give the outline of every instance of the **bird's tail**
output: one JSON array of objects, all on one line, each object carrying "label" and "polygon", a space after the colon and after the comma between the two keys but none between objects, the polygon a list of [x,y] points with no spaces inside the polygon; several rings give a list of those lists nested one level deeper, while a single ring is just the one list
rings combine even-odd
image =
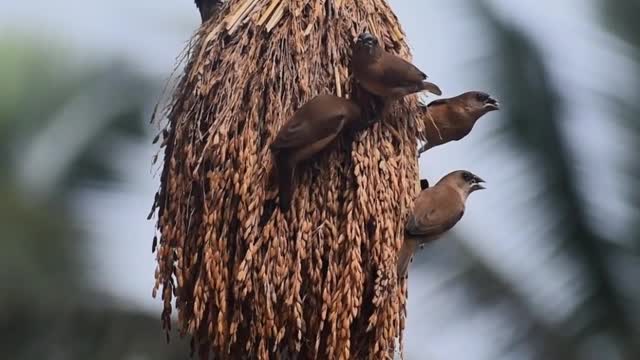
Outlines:
[{"label": "bird's tail", "polygon": [[413,255],[417,247],[417,242],[413,239],[407,237],[403,242],[402,246],[398,254],[397,271],[399,278],[403,278],[407,275],[408,271],[408,267],[411,261]]},{"label": "bird's tail", "polygon": [[442,92],[440,88],[435,84],[427,81],[423,81],[421,86],[421,90],[423,91],[425,90],[430,92],[434,94],[439,96],[442,95]]},{"label": "bird's tail", "polygon": [[293,195],[294,192],[293,183],[294,168],[290,164],[286,157],[283,156],[278,159],[277,166],[278,173],[279,201],[279,206],[282,212],[286,212],[290,209]]}]

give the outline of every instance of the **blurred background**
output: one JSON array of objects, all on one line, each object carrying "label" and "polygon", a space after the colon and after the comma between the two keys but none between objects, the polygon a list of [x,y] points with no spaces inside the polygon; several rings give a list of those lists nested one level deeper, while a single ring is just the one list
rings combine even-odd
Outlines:
[{"label": "blurred background", "polygon": [[[415,62],[450,96],[469,90],[485,90],[500,99],[503,110],[480,119],[471,137],[430,151],[421,157],[421,174],[433,183],[449,171],[465,168],[487,179],[489,190],[472,195],[464,218],[451,234],[420,253],[410,268],[409,316],[404,349],[408,360],[557,359],[640,360],[640,159],[640,25],[638,0],[567,0],[560,2],[493,0],[408,1],[390,0],[412,44]],[[155,265],[151,249],[153,222],[145,220],[158,182],[157,167],[150,164],[158,148],[150,143],[157,129],[147,123],[179,56],[201,21],[191,0],[105,1],[7,1],[0,5],[0,225],[3,230],[0,278],[0,353],[7,359],[187,359],[188,348],[175,334],[168,346],[160,327],[161,302],[151,298]]]}]

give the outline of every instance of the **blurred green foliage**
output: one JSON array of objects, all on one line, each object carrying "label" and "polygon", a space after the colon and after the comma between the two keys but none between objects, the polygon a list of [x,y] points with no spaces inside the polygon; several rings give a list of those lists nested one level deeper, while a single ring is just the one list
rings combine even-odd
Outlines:
[{"label": "blurred green foliage", "polygon": [[[628,98],[621,98],[611,94],[609,98],[612,109],[617,109],[614,114],[623,128],[628,129],[628,134],[632,137],[634,146],[630,159],[626,165],[626,172],[628,176],[628,185],[627,189],[634,214],[631,225],[631,236],[634,240],[636,251],[640,252],[640,191],[636,190],[640,187],[640,162],[636,157],[640,152],[640,80],[636,80],[635,96]],[[635,18],[640,11],[640,2],[629,0],[614,0],[606,1],[602,0],[601,6],[606,26],[620,39],[629,45],[627,56],[635,62],[636,66],[635,71],[628,76],[633,79],[640,79],[640,22]]]},{"label": "blurred green foliage", "polygon": [[[568,255],[588,284],[583,300],[564,321],[552,323],[542,318],[512,282],[505,278],[483,257],[474,255],[473,250],[465,248],[459,251],[468,264],[455,283],[468,289],[477,311],[508,303],[506,312],[514,327],[527,329],[526,335],[499,354],[508,358],[519,345],[526,344],[526,350],[516,351],[516,358],[553,359],[640,359],[640,300],[637,296],[637,281],[622,281],[640,276],[640,255],[637,251],[640,240],[640,193],[638,187],[640,176],[640,162],[636,159],[640,149],[640,82],[631,96],[619,93],[613,83],[597,94],[608,101],[611,118],[632,141],[627,154],[629,160],[619,174],[626,179],[630,205],[635,215],[627,230],[628,239],[609,238],[598,233],[587,211],[589,191],[580,191],[582,186],[573,153],[563,126],[566,105],[555,82],[551,81],[551,71],[537,44],[524,29],[498,15],[484,1],[476,4],[477,13],[490,31],[494,52],[491,65],[495,85],[500,88],[503,120],[497,132],[512,148],[534,160],[536,167],[523,175],[534,179],[543,189],[528,205],[535,211],[551,214],[556,223],[547,224],[559,242],[554,247],[554,254]],[[616,38],[627,46],[625,55],[633,65],[631,78],[640,79],[640,23],[634,19],[640,11],[640,3],[633,0],[601,0],[599,4],[602,25]],[[593,176],[608,176],[593,168]],[[603,338],[608,346],[593,345]],[[635,244],[635,249],[620,245]]]},{"label": "blurred green foliage", "polygon": [[57,49],[20,37],[11,39],[0,39],[0,67],[2,74],[0,105],[0,199],[0,226],[3,230],[0,279],[0,305],[4,311],[0,314],[1,354],[7,359],[183,359],[188,352],[174,340],[173,345],[167,345],[157,317],[123,307],[106,294],[101,294],[92,289],[86,276],[87,234],[74,215],[70,208],[71,197],[84,187],[108,187],[116,185],[120,179],[114,150],[125,143],[146,140],[146,115],[158,84],[136,74],[124,63],[91,66],[76,62]]}]

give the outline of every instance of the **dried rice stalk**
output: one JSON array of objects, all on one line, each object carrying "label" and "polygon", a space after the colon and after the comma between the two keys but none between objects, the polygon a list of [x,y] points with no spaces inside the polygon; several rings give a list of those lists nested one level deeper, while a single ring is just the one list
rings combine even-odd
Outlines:
[{"label": "dried rice stalk", "polygon": [[276,190],[271,178],[272,160],[268,146],[281,126],[301,104],[321,92],[347,95],[366,105],[371,99],[354,85],[348,73],[352,40],[365,29],[377,35],[386,48],[408,58],[409,52],[397,20],[385,0],[228,0],[216,21],[207,22],[195,37],[185,70],[167,112],[168,124],[163,143],[165,161],[155,205],[159,236],[155,291],[160,293],[164,302],[163,322],[168,331],[174,301],[181,334],[190,336],[201,358],[260,358],[298,356],[302,358],[379,359],[392,356],[405,322],[406,283],[396,281],[395,264],[407,211],[417,191],[416,118],[409,110],[417,105],[415,96],[405,99],[390,108],[390,116],[350,139],[341,139],[338,144],[301,169],[291,212],[286,215],[275,209]]}]

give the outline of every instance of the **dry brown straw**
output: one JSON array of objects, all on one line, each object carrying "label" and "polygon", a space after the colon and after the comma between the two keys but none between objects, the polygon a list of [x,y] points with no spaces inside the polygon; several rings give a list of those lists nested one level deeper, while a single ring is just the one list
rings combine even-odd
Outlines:
[{"label": "dry brown straw", "polygon": [[418,105],[414,95],[392,105],[382,122],[344,139],[299,169],[292,210],[286,215],[276,208],[277,196],[272,178],[273,165],[269,145],[282,125],[300,105],[317,94],[330,93],[350,97],[367,107],[370,99],[351,81],[349,69],[352,42],[364,29],[377,35],[386,50],[411,58],[397,19],[385,0],[229,0],[218,17],[204,24],[194,39],[185,68],[166,114],[167,126],[163,136],[164,158],[160,187],[154,206],[158,220],[156,289],[164,301],[163,323],[168,332],[174,307],[177,311],[177,325],[182,335],[190,336],[201,358],[383,359],[397,352],[405,322],[406,283],[396,281],[396,255],[401,243],[405,219],[417,190],[416,139],[424,125],[410,110]]}]

